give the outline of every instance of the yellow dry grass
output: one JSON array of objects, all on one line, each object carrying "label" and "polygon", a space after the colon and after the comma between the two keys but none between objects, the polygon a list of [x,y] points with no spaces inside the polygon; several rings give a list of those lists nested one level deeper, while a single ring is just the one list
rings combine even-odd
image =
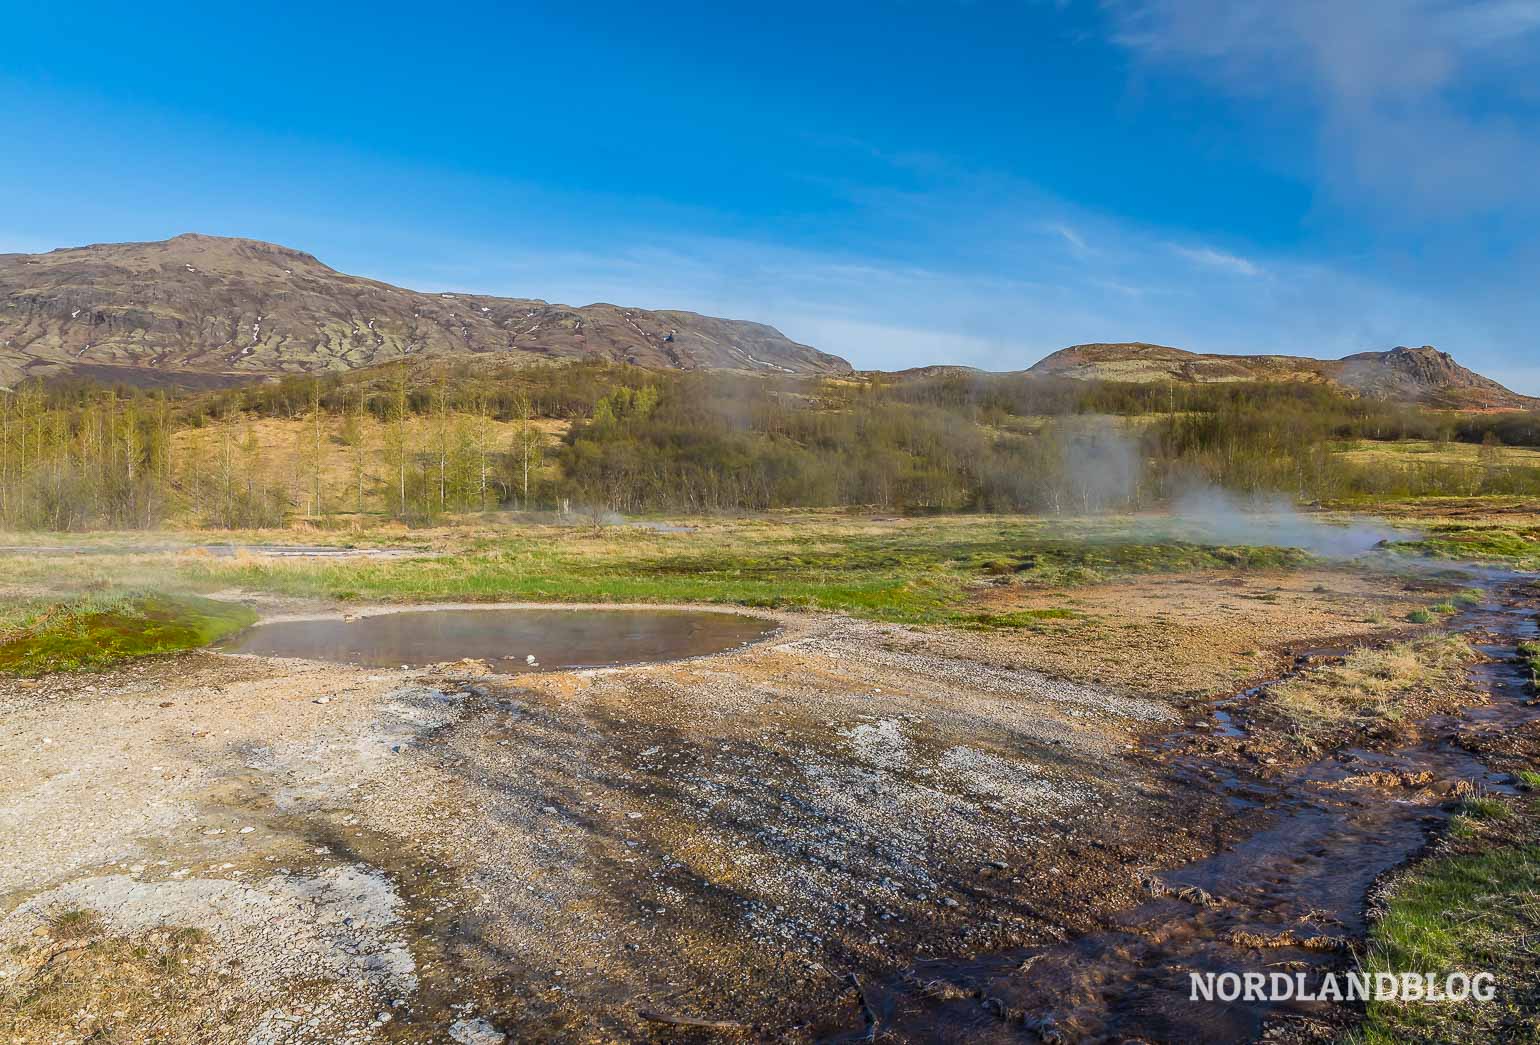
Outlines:
[{"label": "yellow dry grass", "polygon": [[[260,481],[285,487],[292,503],[307,510],[312,498],[315,431],[307,419],[245,418],[228,423],[217,422],[176,432],[172,440],[173,465],[183,472],[201,461],[207,469],[217,459],[227,434],[244,470],[248,458],[256,462]],[[387,512],[387,453],[392,426],[367,416],[360,422],[361,452],[343,443],[340,419],[328,416],[323,422],[321,475],[323,507],[327,512],[354,512],[358,506],[357,473],[361,456],[364,475],[363,511],[367,514]],[[545,460],[531,480],[556,478],[557,468],[548,458],[570,426],[566,420],[542,418],[530,422],[542,435]],[[406,425],[406,441],[416,454],[434,453],[441,437],[437,420],[430,416],[412,416]],[[512,455],[517,427],[516,422],[488,420],[487,443],[494,454]],[[448,438],[453,446],[456,425],[462,421],[474,430],[475,418],[450,416]]]},{"label": "yellow dry grass", "polygon": [[1306,732],[1332,728],[1356,719],[1402,720],[1462,683],[1464,668],[1478,656],[1466,640],[1461,636],[1433,636],[1396,643],[1382,648],[1363,648],[1349,655],[1343,663],[1308,672],[1272,688],[1269,697],[1280,710]]},{"label": "yellow dry grass", "polygon": [[23,1043],[86,1041],[109,1043],[152,1042],[202,1043],[216,1040],[230,1015],[222,1002],[218,975],[210,975],[206,937],[198,929],[160,929],[133,940],[106,935],[93,911],[62,911],[50,920],[47,936],[25,962],[25,971],[0,986],[0,1041]]},{"label": "yellow dry grass", "polygon": [[1540,467],[1540,448],[1502,446],[1487,448],[1471,443],[1402,440],[1395,442],[1359,441],[1346,445],[1337,451],[1337,456],[1344,461],[1359,465],[1394,464],[1399,465],[1411,463],[1481,467]]}]

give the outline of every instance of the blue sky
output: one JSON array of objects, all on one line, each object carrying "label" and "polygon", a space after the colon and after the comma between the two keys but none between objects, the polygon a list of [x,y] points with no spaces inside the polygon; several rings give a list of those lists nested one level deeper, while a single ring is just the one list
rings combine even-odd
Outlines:
[{"label": "blue sky", "polygon": [[1071,342],[1141,339],[1201,350],[1324,355],[1430,342],[1522,390],[1540,395],[1540,192],[1540,0],[1271,0],[1066,0],[1062,2],[492,5],[67,5],[0,1],[0,252],[199,232],[256,237],[306,249],[337,268],[414,287],[681,308],[764,321],[863,366],[890,369],[937,361],[1013,370]]}]

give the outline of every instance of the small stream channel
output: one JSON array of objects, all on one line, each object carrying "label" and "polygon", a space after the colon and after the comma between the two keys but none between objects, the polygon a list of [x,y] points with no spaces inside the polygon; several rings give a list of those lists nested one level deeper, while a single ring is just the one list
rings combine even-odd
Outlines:
[{"label": "small stream channel", "polygon": [[[865,996],[884,1038],[915,1041],[1252,1041],[1270,1021],[1287,1016],[1325,1021],[1329,1002],[1191,1001],[1189,972],[1304,972],[1313,987],[1327,968],[1342,969],[1366,933],[1365,898],[1378,876],[1411,858],[1452,815],[1450,799],[1466,785],[1488,793],[1512,793],[1513,788],[1460,745],[1460,738],[1477,731],[1504,730],[1540,716],[1540,708],[1528,706],[1528,673],[1514,660],[1518,643],[1536,638],[1536,605],[1520,602],[1514,591],[1531,577],[1483,577],[1487,602],[1462,612],[1452,623],[1490,660],[1473,668],[1473,679],[1490,693],[1490,703],[1424,723],[1430,740],[1390,751],[1340,750],[1296,770],[1264,779],[1227,769],[1209,757],[1182,754],[1171,766],[1178,781],[1221,789],[1233,811],[1255,816],[1259,830],[1207,859],[1163,873],[1149,882],[1150,899],[1111,917],[1104,929],[1054,945],[918,963],[901,976],[865,987]],[[1214,705],[1222,735],[1244,735],[1242,707],[1267,687],[1258,687]],[[1409,785],[1382,789],[1361,779],[1370,774],[1392,774]],[[1296,672],[1313,661],[1302,657]]]}]

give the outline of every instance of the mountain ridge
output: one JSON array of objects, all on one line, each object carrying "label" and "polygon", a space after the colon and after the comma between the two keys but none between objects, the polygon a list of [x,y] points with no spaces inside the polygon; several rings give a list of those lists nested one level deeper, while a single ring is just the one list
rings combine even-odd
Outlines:
[{"label": "mountain ridge", "polygon": [[536,299],[453,292],[421,292],[339,272],[302,250],[257,240],[186,233],[167,240],[68,247],[42,254],[0,254],[0,382],[113,367],[143,375],[200,375],[239,379],[367,366],[409,356],[494,353],[537,360],[595,358],[672,369],[732,369],[768,373],[847,373],[847,361],[791,340],[769,325],[675,310],[650,310],[599,303],[575,307]]},{"label": "mountain ridge", "polygon": [[1336,360],[1277,354],[1252,355],[1199,353],[1173,347],[1140,342],[1078,344],[1052,353],[1025,371],[1029,374],[1070,379],[1138,382],[1175,381],[1190,383],[1217,383],[1235,381],[1297,381],[1332,385],[1356,395],[1467,409],[1540,408],[1540,398],[1523,395],[1458,364],[1450,354],[1427,345],[1357,353]]},{"label": "mountain ridge", "polygon": [[[460,292],[422,292],[339,272],[304,250],[252,239],[186,233],[166,240],[64,247],[42,254],[0,254],[0,386],[27,377],[77,376],[105,382],[206,387],[291,374],[365,367],[399,359],[470,356],[518,362],[594,359],[668,369],[726,369],[766,374],[839,375],[854,373],[846,360],[791,340],[772,326],[675,310],[648,310],[598,302],[582,306]],[[1297,381],[1330,385],[1350,394],[1466,409],[1540,408],[1540,402],[1467,369],[1431,346],[1356,353],[1335,361],[1288,355],[1213,354],[1140,341],[1070,345],[1018,374],[1065,379],[1146,382]],[[966,366],[935,364],[882,375],[899,380],[983,372]]]}]

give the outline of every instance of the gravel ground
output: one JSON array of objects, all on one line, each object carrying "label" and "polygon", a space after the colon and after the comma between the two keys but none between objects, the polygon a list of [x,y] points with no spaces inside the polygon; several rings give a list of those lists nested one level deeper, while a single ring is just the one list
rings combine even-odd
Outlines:
[{"label": "gravel ground", "polygon": [[662,1028],[655,1015],[723,1020],[795,1037],[855,1013],[844,975],[888,972],[917,958],[1059,939],[1136,896],[1140,869],[1173,865],[1213,849],[1218,801],[1171,788],[1141,742],[1178,724],[1174,704],[1129,685],[1096,685],[1091,662],[1071,681],[1037,669],[1021,636],[919,630],[832,617],[769,615],[783,628],[775,638],[745,650],[673,664],[495,678],[463,668],[387,671],[198,653],[96,675],[0,682],[0,947],[13,947],[0,970],[0,988],[23,986],[48,954],[50,918],[73,908],[100,912],[104,933],[131,938],[168,925],[203,929],[220,960],[241,973],[220,983],[230,1018],[214,1040],[248,1042],[650,1038]]}]

